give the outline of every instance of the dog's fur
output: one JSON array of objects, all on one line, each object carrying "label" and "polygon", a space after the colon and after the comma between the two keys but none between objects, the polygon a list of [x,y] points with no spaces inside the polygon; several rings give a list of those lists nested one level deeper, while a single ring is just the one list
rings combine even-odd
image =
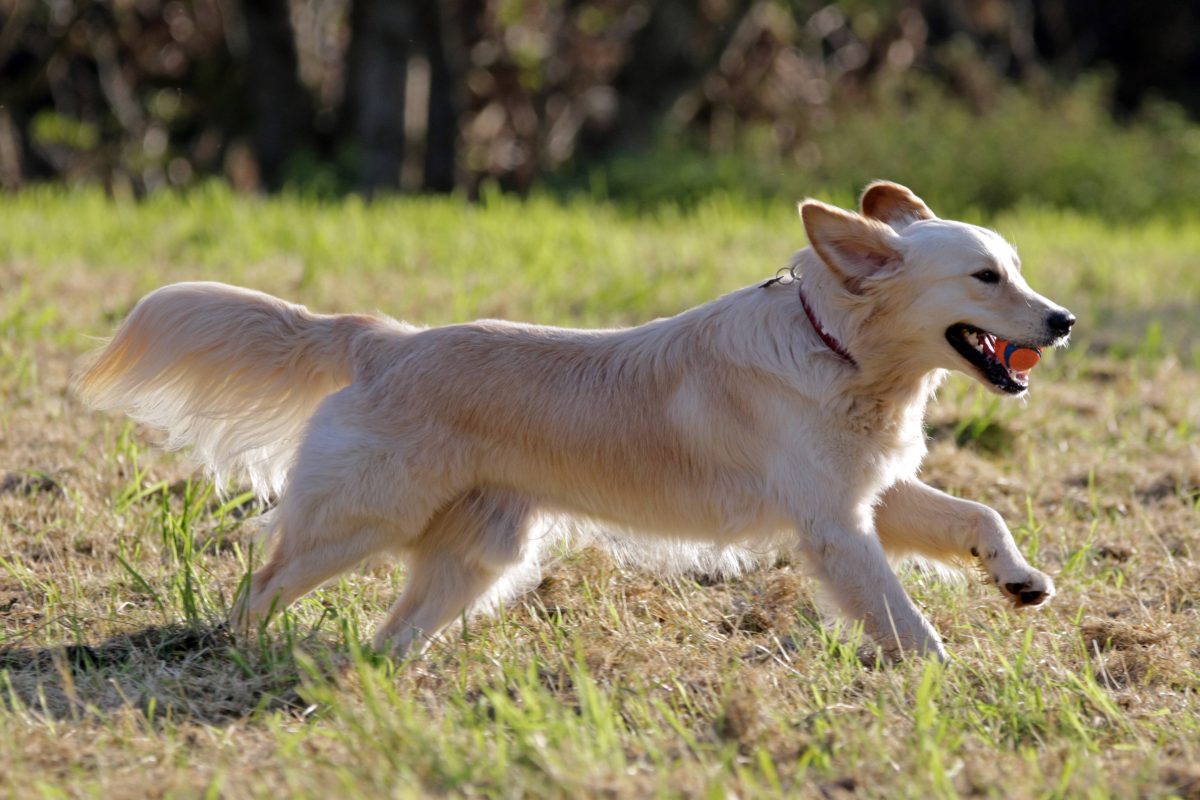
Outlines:
[{"label": "dog's fur", "polygon": [[[272,520],[273,550],[233,613],[243,625],[260,620],[373,554],[396,550],[408,560],[410,580],[376,637],[376,647],[411,653],[537,555],[529,532],[541,512],[561,512],[663,539],[728,547],[782,541],[805,559],[840,608],[886,650],[944,655],[938,635],[905,593],[886,556],[913,554],[952,562],[976,558],[1016,605],[1037,605],[1054,593],[1050,578],[1027,565],[1000,516],[985,506],[943,494],[916,479],[925,448],[923,418],[927,402],[949,369],[960,369],[997,388],[947,341],[947,331],[961,322],[1034,347],[1062,344],[1073,318],[1026,286],[1014,250],[992,230],[939,219],[907,188],[881,181],[867,187],[857,214],[807,200],[800,209],[811,246],[794,254],[790,277],[742,289],[676,316],[624,330],[571,330],[489,321],[424,330],[382,317],[316,314],[265,294],[210,282],[167,285],[144,298],[77,384],[82,396],[96,407],[117,408],[168,432],[170,446],[190,446],[219,479],[243,471],[261,496],[279,498]],[[848,362],[825,345],[797,298],[800,290],[820,325],[854,357]],[[1001,281],[984,283],[980,270],[998,272]]]}]

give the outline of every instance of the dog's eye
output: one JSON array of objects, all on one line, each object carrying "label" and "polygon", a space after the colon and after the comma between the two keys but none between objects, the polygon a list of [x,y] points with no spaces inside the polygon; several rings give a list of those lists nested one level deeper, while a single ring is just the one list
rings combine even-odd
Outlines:
[{"label": "dog's eye", "polygon": [[994,270],[987,269],[974,273],[973,277],[982,282],[990,284],[1000,283],[1001,278],[1000,274]]}]

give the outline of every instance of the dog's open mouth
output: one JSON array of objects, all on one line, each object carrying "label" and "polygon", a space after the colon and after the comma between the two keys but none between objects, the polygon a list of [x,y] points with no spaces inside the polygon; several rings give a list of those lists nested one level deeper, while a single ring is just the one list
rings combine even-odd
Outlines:
[{"label": "dog's open mouth", "polygon": [[[1028,377],[1031,369],[1017,370],[1006,365],[1002,354],[997,352],[998,337],[994,334],[964,323],[959,323],[948,328],[945,335],[950,344],[969,362],[978,369],[983,378],[1004,393],[1017,395],[1028,389]],[[1040,346],[1013,343],[1020,347],[1032,349],[1040,355]]]}]

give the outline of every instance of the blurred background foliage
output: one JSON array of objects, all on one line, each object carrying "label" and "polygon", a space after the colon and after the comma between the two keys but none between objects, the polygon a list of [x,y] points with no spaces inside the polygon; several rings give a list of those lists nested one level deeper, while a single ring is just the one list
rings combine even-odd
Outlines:
[{"label": "blurred background foliage", "polygon": [[687,203],[714,192],[789,199],[818,191],[847,195],[874,176],[905,180],[949,211],[992,212],[1030,201],[1117,217],[1200,211],[1200,7],[1193,3],[1056,0],[566,0],[0,0],[0,185],[14,191],[32,182],[100,183],[116,196],[133,196],[221,177],[240,191],[294,191],[322,196],[389,191],[463,192],[473,198],[490,185],[513,191],[581,192],[641,207],[667,202]]}]

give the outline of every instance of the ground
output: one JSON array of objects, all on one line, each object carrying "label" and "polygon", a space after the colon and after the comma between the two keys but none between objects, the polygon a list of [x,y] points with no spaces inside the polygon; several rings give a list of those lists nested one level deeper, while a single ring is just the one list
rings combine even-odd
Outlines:
[{"label": "ground", "polygon": [[628,324],[675,312],[773,273],[804,240],[793,208],[713,199],[692,210],[634,214],[595,204],[492,198],[473,208],[452,200],[317,203],[300,200],[247,201],[214,189],[117,206],[95,193],[34,192],[0,200],[0,770],[0,796],[409,796],[445,793],[496,796],[1108,796],[1200,796],[1200,356],[1194,319],[1200,302],[1200,218],[1121,225],[1035,208],[986,221],[1017,244],[1032,286],[1080,315],[1072,348],[1046,356],[1027,401],[1001,401],[959,375],[930,410],[926,481],[1001,510],[1032,563],[1054,575],[1060,593],[1049,608],[1017,613],[974,573],[950,582],[910,569],[904,580],[945,637],[951,662],[863,665],[853,632],[827,628],[801,564],[783,564],[730,579],[657,579],[591,551],[562,554],[534,593],[489,617],[473,618],[415,663],[397,666],[362,648],[404,579],[393,565],[373,564],[308,597],[254,640],[234,638],[215,625],[250,565],[261,558],[253,523],[259,510],[237,486],[221,499],[181,456],[153,449],[154,433],[81,407],[68,388],[79,358],[110,332],[141,294],[167,281],[201,278],[239,282],[329,311],[372,309],[427,325],[487,316],[576,325]]}]

